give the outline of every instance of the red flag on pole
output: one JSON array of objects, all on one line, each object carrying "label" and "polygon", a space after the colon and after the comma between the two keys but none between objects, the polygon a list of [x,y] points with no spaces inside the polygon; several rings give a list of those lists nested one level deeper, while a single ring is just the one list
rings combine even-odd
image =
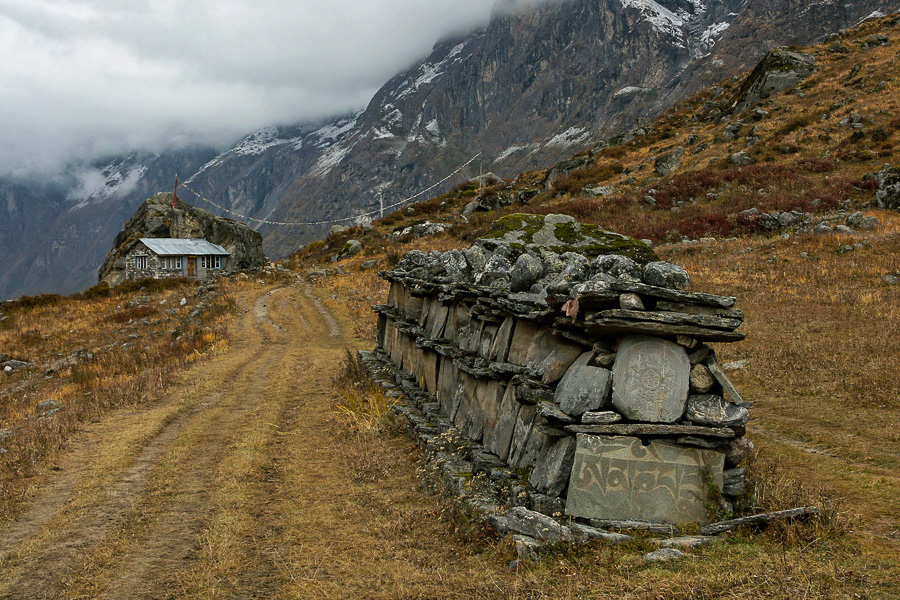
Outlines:
[{"label": "red flag on pole", "polygon": [[176,175],[174,186],[174,189],[172,205],[172,209],[175,209],[175,206],[177,198],[177,186],[178,180]]}]

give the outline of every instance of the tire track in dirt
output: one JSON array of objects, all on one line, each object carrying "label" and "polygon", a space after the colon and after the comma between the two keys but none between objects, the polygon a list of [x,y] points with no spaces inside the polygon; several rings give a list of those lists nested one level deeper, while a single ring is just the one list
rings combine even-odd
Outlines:
[{"label": "tire track in dirt", "polygon": [[337,322],[328,310],[324,306],[319,298],[315,295],[311,286],[307,282],[303,288],[305,294],[315,308],[319,313],[326,324],[328,329],[329,335],[334,338],[340,337],[341,333],[340,328]]},{"label": "tire track in dirt", "polygon": [[[140,451],[115,477],[109,477],[99,501],[73,512],[67,508],[79,505],[78,487],[94,454],[83,450],[96,445],[95,453],[101,451],[104,438],[114,432],[117,422],[96,428],[92,436],[75,442],[72,449],[60,463],[60,476],[52,479],[46,491],[38,495],[30,508],[0,535],[0,568],[4,575],[0,583],[0,599],[53,597],[66,579],[78,578],[79,567],[90,562],[90,557],[108,539],[115,536],[140,509],[154,470],[164,455],[189,425],[204,413],[215,408],[222,398],[222,393],[217,391],[176,410],[172,417],[159,425],[157,433],[145,440]],[[178,509],[169,511],[167,526],[160,527],[159,531],[179,531],[167,540],[149,540],[145,549],[157,557],[185,554],[180,550],[196,545],[196,534],[183,535],[184,529],[195,533],[203,520],[204,489],[212,472],[212,460],[217,453],[201,452],[183,487],[174,497],[182,503]],[[266,371],[274,358],[260,344],[248,353],[233,354],[221,389],[232,389],[244,373],[262,360],[262,367],[256,370],[257,385],[265,381]],[[233,415],[229,423],[220,422],[210,429],[215,433],[235,424],[238,412],[231,411]],[[246,336],[240,336],[238,345],[245,345]],[[147,561],[148,570],[153,568],[153,559]],[[254,326],[259,326],[254,313]]]}]

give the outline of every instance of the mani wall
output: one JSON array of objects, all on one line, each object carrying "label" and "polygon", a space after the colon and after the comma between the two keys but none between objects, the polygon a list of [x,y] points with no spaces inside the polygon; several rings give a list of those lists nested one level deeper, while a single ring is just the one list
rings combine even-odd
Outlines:
[{"label": "mani wall", "polygon": [[524,508],[594,526],[624,521],[658,524],[708,523],[711,484],[721,492],[720,511],[745,492],[744,470],[739,465],[753,448],[744,436],[749,407],[720,368],[710,343],[736,342],[745,336],[736,331],[744,319],[733,298],[688,291],[689,275],[678,266],[658,260],[649,245],[580,223],[567,216],[510,215],[496,222],[492,231],[466,251],[410,252],[390,271],[381,273],[391,284],[387,303],[373,308],[379,313],[377,348],[362,357],[378,379],[401,400],[396,409],[407,417],[410,431],[425,446],[447,482],[457,493],[476,496],[475,503],[502,531]]}]

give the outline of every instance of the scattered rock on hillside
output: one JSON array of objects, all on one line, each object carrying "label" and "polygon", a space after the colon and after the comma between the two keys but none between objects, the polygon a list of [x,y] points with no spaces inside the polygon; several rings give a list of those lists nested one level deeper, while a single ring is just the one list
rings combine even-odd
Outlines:
[{"label": "scattered rock on hillside", "polygon": [[685,557],[686,554],[674,548],[662,548],[662,549],[643,555],[643,559],[647,562],[665,562]]},{"label": "scattered rock on hillside", "polygon": [[433,223],[429,221],[424,221],[395,231],[391,233],[391,237],[392,241],[396,241],[405,236],[410,235],[416,238],[420,238],[429,236],[444,232],[452,226],[446,223]]},{"label": "scattered rock on hillside", "polygon": [[685,147],[679,147],[669,152],[663,154],[656,158],[654,165],[655,172],[661,176],[669,175],[675,172],[681,165],[680,157],[685,153]]},{"label": "scattered rock on hillside", "polygon": [[776,48],[765,55],[757,66],[745,80],[732,97],[730,101],[730,108],[732,112],[739,113],[748,108],[755,105],[762,99],[776,93],[782,92],[795,87],[810,76],[815,70],[815,58],[809,55],[783,48]]},{"label": "scattered rock on hillside", "polygon": [[24,361],[16,360],[8,360],[1,365],[4,371],[9,372],[26,369],[34,366],[32,363]]},{"label": "scattered rock on hillside", "polygon": [[878,207],[896,210],[900,210],[900,169],[885,164],[881,171],[877,172],[874,176],[878,184],[878,188],[875,198]]},{"label": "scattered rock on hillside", "polygon": [[740,166],[746,166],[754,164],[755,160],[753,158],[749,153],[742,151],[731,154],[729,158],[729,162],[735,165]]}]

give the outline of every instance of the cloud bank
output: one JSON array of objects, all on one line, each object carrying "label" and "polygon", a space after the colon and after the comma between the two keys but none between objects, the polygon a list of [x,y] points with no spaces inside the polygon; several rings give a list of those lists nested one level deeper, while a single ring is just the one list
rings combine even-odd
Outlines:
[{"label": "cloud bank", "polygon": [[221,145],[262,126],[310,121],[362,108],[385,81],[429,52],[436,39],[487,24],[494,0],[456,0],[447,3],[428,0],[267,0],[0,0],[0,176],[54,173],[70,160],[87,161],[135,150],[157,151],[188,140]]}]

